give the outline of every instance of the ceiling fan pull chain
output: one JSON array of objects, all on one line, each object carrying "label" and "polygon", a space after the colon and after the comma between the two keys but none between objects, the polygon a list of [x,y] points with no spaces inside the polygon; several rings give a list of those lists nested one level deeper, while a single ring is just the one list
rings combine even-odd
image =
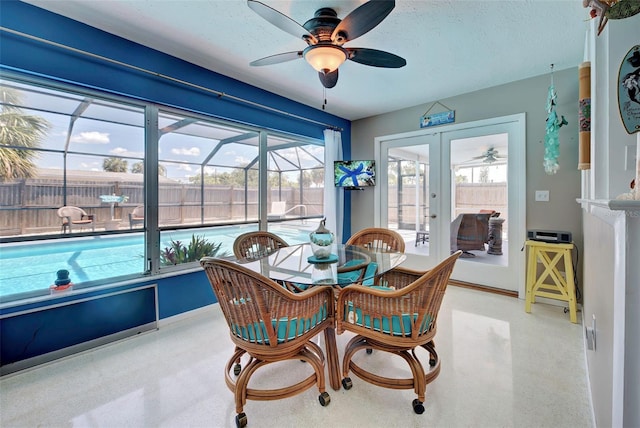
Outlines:
[{"label": "ceiling fan pull chain", "polygon": [[324,111],[327,104],[326,92],[326,88],[323,87],[323,95],[324,101],[322,106],[322,110]]}]

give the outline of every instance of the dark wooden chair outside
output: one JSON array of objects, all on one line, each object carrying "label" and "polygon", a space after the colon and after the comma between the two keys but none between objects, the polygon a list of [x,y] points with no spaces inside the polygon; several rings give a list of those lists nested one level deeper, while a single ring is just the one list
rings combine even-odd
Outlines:
[{"label": "dark wooden chair outside", "polygon": [[133,211],[129,213],[129,217],[130,229],[132,229],[136,225],[144,225],[145,215],[144,210],[144,206],[140,205],[135,207]]},{"label": "dark wooden chair outside", "polygon": [[[247,417],[243,410],[246,400],[275,400],[294,396],[317,384],[319,392],[319,401],[322,406],[328,405],[331,399],[325,389],[325,356],[321,348],[311,340],[324,331],[328,358],[333,358],[332,365],[337,372],[338,366],[334,327],[335,317],[335,297],[331,287],[314,287],[302,293],[294,294],[273,281],[242,266],[227,260],[205,257],[200,262],[207,275],[229,328],[231,340],[235,345],[235,349],[225,367],[225,380],[228,387],[235,395],[236,427],[244,427],[247,423]],[[249,387],[250,379],[260,373],[260,368],[269,364],[288,360],[298,364],[302,361],[308,363],[314,371],[310,376],[291,385],[274,389],[257,389]],[[235,366],[239,359],[245,364],[237,370]]]},{"label": "dark wooden chair outside", "polygon": [[476,257],[471,251],[486,251],[485,243],[488,243],[489,235],[489,218],[494,214],[488,213],[464,213],[458,215],[451,224],[450,231],[450,249],[452,253],[458,250],[462,250],[465,254],[461,257]]},{"label": "dark wooden chair outside", "polygon": [[81,208],[73,206],[63,206],[57,210],[57,214],[62,220],[61,229],[62,233],[72,233],[73,226],[83,227],[84,226],[90,225],[93,231],[95,231],[95,218],[93,214],[88,214]]},{"label": "dark wooden chair outside", "polygon": [[286,241],[274,234],[266,231],[255,231],[242,234],[235,239],[233,246],[233,251],[236,258],[241,259],[253,260],[265,257],[273,253],[283,247],[287,247],[289,246]]},{"label": "dark wooden chair outside", "polygon": [[[394,389],[414,389],[417,396],[412,403],[414,411],[419,414],[423,413],[426,390],[426,386],[438,376],[440,369],[440,361],[436,351],[434,341],[437,317],[445,291],[456,261],[462,252],[458,251],[426,273],[399,267],[381,275],[375,287],[351,286],[341,290],[338,297],[336,313],[338,335],[348,331],[357,334],[346,345],[342,366],[342,384],[345,389],[351,389],[352,383],[348,373],[352,372],[366,382],[382,387]],[[413,375],[413,378],[392,378],[368,371],[355,363],[352,358],[358,351],[372,349],[399,356],[407,362]],[[419,358],[419,347],[427,351],[429,358],[426,372]]]}]

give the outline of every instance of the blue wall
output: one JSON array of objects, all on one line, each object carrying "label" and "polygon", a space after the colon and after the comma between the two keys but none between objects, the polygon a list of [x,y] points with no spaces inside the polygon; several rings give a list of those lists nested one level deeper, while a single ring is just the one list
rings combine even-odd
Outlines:
[{"label": "blue wall", "polygon": [[[319,139],[323,139],[324,126],[304,121],[288,116],[259,109],[233,100],[177,83],[120,65],[115,64],[17,35],[2,30],[1,36],[0,63],[3,68],[17,70],[79,85],[206,114],[235,121]],[[301,104],[154,50],[36,7],[13,0],[7,1],[0,2],[0,22],[3,27],[158,73],[303,117],[343,128],[343,150],[346,157],[350,152],[350,122],[320,110]]]},{"label": "blue wall", "polygon": [[[0,70],[10,70],[147,101],[175,107],[220,118],[322,140],[325,126],[258,108],[196,88],[116,64],[2,30],[0,34]],[[0,25],[6,28],[141,68],[296,115],[342,128],[343,151],[345,159],[350,159],[351,125],[349,121],[252,86],[83,24],[16,0],[1,0],[0,5]],[[146,279],[139,284],[158,283],[160,318],[166,318],[213,303],[215,299],[207,279],[202,271],[159,280]],[[346,197],[344,234],[350,236],[350,200]],[[36,305],[43,308],[53,305],[55,300],[47,300]],[[42,347],[50,351],[57,346],[53,340]],[[16,306],[8,311],[24,310],[26,306]],[[34,325],[40,325],[44,320],[38,320],[36,312]],[[24,331],[27,336],[34,332]]]}]

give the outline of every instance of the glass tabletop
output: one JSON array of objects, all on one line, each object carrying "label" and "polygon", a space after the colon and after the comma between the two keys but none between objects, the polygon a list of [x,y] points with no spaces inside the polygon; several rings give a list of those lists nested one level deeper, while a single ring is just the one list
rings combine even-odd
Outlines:
[{"label": "glass tabletop", "polygon": [[[361,247],[341,244],[333,244],[331,262],[324,263],[310,262],[313,254],[310,244],[306,243],[282,248],[270,255],[258,260],[238,260],[237,263],[274,280],[309,285],[345,285],[349,284],[364,271],[361,281],[372,280],[374,276],[390,270],[401,264],[407,258],[403,253],[372,250]],[[375,263],[376,269],[366,269],[371,263]]]}]

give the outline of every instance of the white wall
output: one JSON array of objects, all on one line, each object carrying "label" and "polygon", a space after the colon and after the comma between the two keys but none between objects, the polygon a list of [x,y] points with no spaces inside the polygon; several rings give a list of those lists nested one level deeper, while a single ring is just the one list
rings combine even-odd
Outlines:
[{"label": "white wall", "polygon": [[600,427],[640,427],[640,282],[640,201],[630,202],[612,201],[616,196],[629,191],[629,183],[635,175],[634,169],[625,169],[625,146],[634,145],[638,134],[628,135],[620,118],[618,106],[618,72],[623,58],[634,45],[640,44],[640,15],[622,20],[610,20],[601,36],[591,35],[590,59],[592,63],[592,170],[584,173],[586,185],[584,199],[593,201],[584,203],[584,291],[583,318],[586,327],[591,327],[595,318],[596,348],[586,351],[588,373],[596,422]]},{"label": "white wall", "polygon": [[629,184],[635,176],[634,169],[625,169],[625,146],[630,145],[635,147],[636,136],[627,133],[621,121],[618,104],[618,76],[621,62],[632,46],[640,44],[640,14],[628,19],[611,21],[600,36],[591,35],[593,47],[591,51],[592,71],[592,136],[591,147],[593,166],[590,176],[591,184],[594,193],[590,195],[590,199],[613,199],[618,195],[629,191]]},{"label": "white wall", "polygon": [[[544,173],[543,164],[547,92],[551,79],[550,73],[540,76],[445,99],[439,101],[456,112],[456,124],[526,112],[526,168],[527,172],[526,203],[527,208],[526,225],[527,229],[543,229],[571,231],[578,250],[582,251],[582,228],[580,207],[574,201],[580,197],[580,174],[577,168],[578,150],[578,67],[554,72],[554,82],[558,96],[557,112],[567,118],[568,124],[560,129],[560,171],[554,175]],[[418,130],[420,118],[434,102],[430,100],[424,104],[381,115],[363,119],[352,123],[352,159],[374,159],[374,137]],[[373,225],[374,192],[351,192],[352,204],[351,233]],[[534,190],[550,190],[550,202],[534,202]],[[522,236],[523,243],[527,236]]]}]

